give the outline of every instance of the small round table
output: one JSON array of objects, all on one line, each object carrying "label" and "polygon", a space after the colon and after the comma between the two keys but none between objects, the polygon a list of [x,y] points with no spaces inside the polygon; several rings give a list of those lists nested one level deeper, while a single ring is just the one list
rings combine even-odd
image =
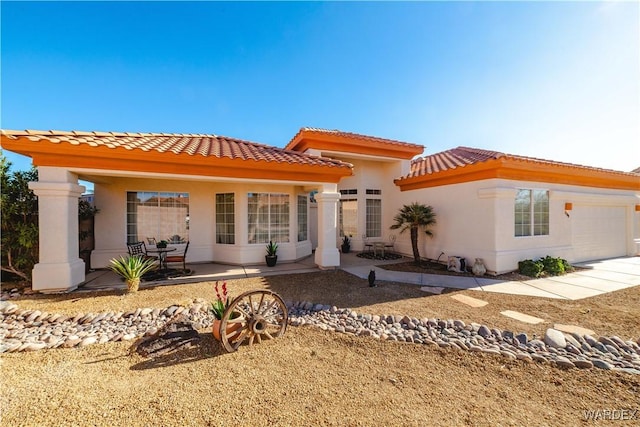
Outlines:
[{"label": "small round table", "polygon": [[168,248],[170,247],[161,248],[155,247],[157,248],[153,248],[147,249],[147,252],[158,253],[159,261],[161,269],[165,270],[169,270],[168,269],[166,261],[166,254],[169,252],[176,251],[175,247]]}]

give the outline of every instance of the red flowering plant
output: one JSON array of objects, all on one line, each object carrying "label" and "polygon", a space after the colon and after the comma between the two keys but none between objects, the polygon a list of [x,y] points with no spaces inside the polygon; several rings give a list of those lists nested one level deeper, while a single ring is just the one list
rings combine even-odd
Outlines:
[{"label": "red flowering plant", "polygon": [[227,286],[226,282],[223,282],[221,287],[218,281],[216,281],[215,286],[215,290],[217,299],[212,303],[212,311],[216,319],[221,320],[226,310],[229,306],[231,302],[227,292]]}]

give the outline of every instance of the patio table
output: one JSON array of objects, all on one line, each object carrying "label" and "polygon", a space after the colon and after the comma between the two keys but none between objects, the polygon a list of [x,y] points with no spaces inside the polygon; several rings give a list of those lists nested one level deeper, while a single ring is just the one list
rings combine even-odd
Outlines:
[{"label": "patio table", "polygon": [[151,248],[147,249],[147,253],[148,252],[158,253],[159,261],[161,270],[166,270],[167,272],[168,268],[166,260],[166,254],[169,252],[176,251],[176,248],[174,247],[169,248],[169,247],[164,248],[160,248],[156,247],[157,248]]},{"label": "patio table", "polygon": [[373,250],[374,256],[375,256],[379,255],[378,254],[379,251],[384,259],[385,256],[385,249],[386,245],[385,242],[379,241],[381,242],[373,242]]}]

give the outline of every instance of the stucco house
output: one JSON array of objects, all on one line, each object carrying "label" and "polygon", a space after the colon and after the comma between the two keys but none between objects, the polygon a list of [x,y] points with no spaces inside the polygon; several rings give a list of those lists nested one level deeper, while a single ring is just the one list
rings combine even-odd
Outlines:
[{"label": "stucco house", "polygon": [[[433,239],[421,238],[421,255],[435,259],[442,254],[483,259],[489,272],[500,273],[515,270],[519,260],[549,255],[560,256],[573,262],[636,254],[640,253],[640,175],[464,147],[424,156],[421,145],[333,130],[302,128],[283,149],[216,135],[2,130],[2,148],[31,157],[39,172],[39,181],[30,185],[40,200],[40,259],[33,272],[33,289],[45,292],[72,290],[84,281],[84,262],[78,257],[77,202],[84,189],[77,180],[92,181],[99,213],[95,219],[95,249],[90,260],[93,268],[107,267],[110,259],[126,253],[126,243],[150,238],[174,239],[178,246],[189,240],[189,262],[216,262],[232,264],[264,264],[265,245],[270,239],[279,243],[279,262],[293,261],[312,255],[319,268],[333,268],[340,265],[339,240],[342,235],[351,235],[353,250],[362,250],[365,241],[390,241],[392,219],[401,206],[415,201],[433,206],[438,218]],[[395,236],[395,251],[411,254],[408,234]]]}]

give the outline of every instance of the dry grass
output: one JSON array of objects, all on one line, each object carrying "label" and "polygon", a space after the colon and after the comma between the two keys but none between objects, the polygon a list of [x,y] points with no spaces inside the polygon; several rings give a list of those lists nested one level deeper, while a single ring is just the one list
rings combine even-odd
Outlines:
[{"label": "dry grass", "polygon": [[[145,359],[129,352],[132,343],[95,345],[80,349],[66,349],[2,355],[2,425],[56,426],[61,425],[131,426],[144,425],[425,425],[442,426],[465,425],[576,425],[584,422],[584,409],[639,409],[640,377],[604,371],[562,371],[548,366],[459,351],[347,336],[304,327],[290,328],[284,337],[227,355],[207,331],[202,331],[202,346],[157,359]],[[417,317],[457,318],[530,334],[541,334],[554,323],[575,324],[595,330],[598,334],[617,335],[625,339],[640,337],[640,287],[573,302],[468,291],[455,291],[490,302],[486,307],[475,309],[449,298],[453,294],[433,295],[422,292],[418,286],[388,283],[370,289],[366,281],[339,271],[228,281],[230,290],[235,295],[250,289],[267,288],[278,292],[286,300],[301,300],[352,308],[366,314],[406,314]],[[136,294],[101,293],[48,296],[26,296],[17,301],[20,307],[69,314],[185,304],[197,298],[213,299],[213,284],[203,283],[144,289]],[[498,314],[508,308],[546,319],[544,325],[526,325]]]}]

